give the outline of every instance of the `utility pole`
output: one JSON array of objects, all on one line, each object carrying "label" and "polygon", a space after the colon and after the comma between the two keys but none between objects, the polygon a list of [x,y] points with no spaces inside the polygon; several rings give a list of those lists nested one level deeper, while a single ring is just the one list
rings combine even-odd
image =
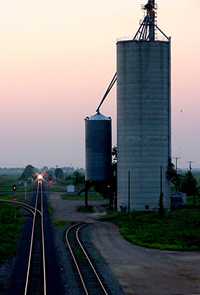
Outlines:
[{"label": "utility pole", "polygon": [[192,161],[188,161],[189,165],[189,169],[190,173],[192,170],[192,163],[195,163]]},{"label": "utility pole", "polygon": [[25,194],[25,202],[27,199],[27,182],[25,180],[24,184]]},{"label": "utility pole", "polygon": [[176,192],[178,192],[179,187],[178,172],[178,160],[182,158],[179,157],[174,157],[175,161],[176,176],[177,178],[176,185],[175,183]]},{"label": "utility pole", "polygon": [[163,166],[160,166],[160,191],[159,206],[159,212],[160,216],[163,216],[164,214],[164,201],[163,186]]},{"label": "utility pole", "polygon": [[131,172],[129,168],[128,173],[128,213],[130,213],[131,209]]},{"label": "utility pole", "polygon": [[182,158],[178,157],[174,157],[175,161],[175,165],[176,173],[178,173],[178,160]]},{"label": "utility pole", "polygon": [[86,180],[85,183],[85,208],[88,208],[88,194],[89,188],[90,186],[89,181]]},{"label": "utility pole", "polygon": [[160,166],[160,194],[163,194],[163,166]]}]

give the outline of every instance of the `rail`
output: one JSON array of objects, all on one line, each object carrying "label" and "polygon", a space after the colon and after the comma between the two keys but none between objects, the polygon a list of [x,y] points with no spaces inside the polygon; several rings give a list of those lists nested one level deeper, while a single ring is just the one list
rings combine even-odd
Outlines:
[{"label": "rail", "polygon": [[[26,276],[26,280],[24,292],[24,295],[30,294],[34,294],[34,293],[31,289],[31,287],[35,284],[31,283],[33,280],[33,273],[38,271],[34,269],[33,265],[34,263],[34,259],[36,259],[38,254],[36,252],[35,254],[34,244],[38,242],[42,244],[42,265],[43,275],[42,282],[43,280],[42,292],[44,295],[48,294],[46,292],[46,273],[45,252],[44,232],[43,219],[43,198],[42,183],[38,181],[37,190],[35,204],[31,235],[31,239],[29,253],[28,264]],[[41,241],[36,239],[38,239],[38,235],[40,235],[40,230],[41,232]],[[40,204],[40,211],[38,208]]]},{"label": "rail", "polygon": [[[96,294],[101,295],[107,295],[109,294],[100,275],[99,275],[97,270],[91,260],[80,238],[80,232],[86,224],[76,224],[71,226],[66,230],[65,235],[65,242],[68,248],[70,253],[76,269],[83,289],[85,294],[88,295]],[[81,252],[83,254],[80,254],[80,250]]]}]

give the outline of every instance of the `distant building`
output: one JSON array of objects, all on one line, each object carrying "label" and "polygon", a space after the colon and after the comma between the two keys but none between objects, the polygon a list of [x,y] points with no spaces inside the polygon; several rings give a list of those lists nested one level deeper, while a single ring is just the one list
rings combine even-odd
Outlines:
[{"label": "distant building", "polygon": [[67,193],[75,193],[76,190],[75,185],[67,185]]},{"label": "distant building", "polygon": [[182,208],[186,205],[187,205],[187,195],[184,193],[180,192],[176,192],[172,194],[171,199],[171,209],[175,209]]}]

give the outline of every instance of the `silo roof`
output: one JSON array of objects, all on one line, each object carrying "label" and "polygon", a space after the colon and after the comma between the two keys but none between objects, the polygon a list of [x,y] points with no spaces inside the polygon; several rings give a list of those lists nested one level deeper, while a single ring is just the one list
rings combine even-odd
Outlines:
[{"label": "silo roof", "polygon": [[99,113],[96,114],[90,117],[87,117],[86,119],[95,121],[110,120],[111,120],[111,117],[104,116],[103,114]]}]

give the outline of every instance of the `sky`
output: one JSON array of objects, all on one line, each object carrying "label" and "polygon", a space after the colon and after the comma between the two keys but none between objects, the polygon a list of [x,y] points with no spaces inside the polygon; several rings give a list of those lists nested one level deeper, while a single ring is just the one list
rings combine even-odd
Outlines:
[{"label": "sky", "polygon": [[[39,167],[46,166],[69,166],[84,167],[85,163],[84,144],[84,118],[95,113],[96,108],[112,76],[116,70],[116,42],[118,38],[132,36],[137,30],[144,13],[141,9],[141,4],[145,4],[147,0],[122,0],[86,0],[82,1],[56,0],[0,0],[0,95],[1,99],[0,116],[0,166],[15,167],[30,164]],[[159,0],[158,5],[158,24],[172,39],[172,130],[173,140],[172,151],[173,157],[180,157],[179,166],[186,167],[189,160],[194,161],[193,167],[200,167],[200,138],[199,134],[200,118],[199,114],[200,104],[199,94],[200,90],[200,27],[198,23],[200,8],[200,0]],[[103,113],[113,117],[113,144],[116,144],[116,89],[114,89],[102,109]]]}]

